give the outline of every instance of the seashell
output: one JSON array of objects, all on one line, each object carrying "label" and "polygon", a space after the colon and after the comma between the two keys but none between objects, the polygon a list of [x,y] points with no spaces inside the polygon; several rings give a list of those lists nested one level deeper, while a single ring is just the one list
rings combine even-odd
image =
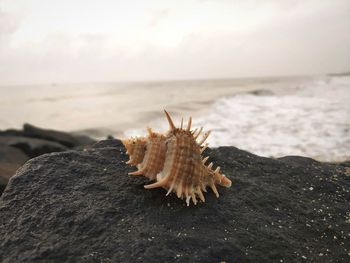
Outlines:
[{"label": "seashell", "polygon": [[164,110],[167,119],[169,123],[170,129],[165,135],[154,132],[149,128],[147,137],[139,137],[122,140],[129,156],[128,164],[136,165],[138,170],[128,174],[135,175],[143,175],[151,180],[155,180],[157,182],[143,186],[147,189],[162,187],[167,190],[167,195],[173,192],[178,198],[185,199],[188,207],[191,199],[196,206],[198,197],[202,202],[206,202],[203,193],[206,189],[209,186],[218,198],[219,194],[216,185],[230,187],[232,183],[226,176],[220,173],[220,166],[213,170],[213,163],[205,165],[209,157],[202,158],[202,154],[208,144],[203,145],[211,131],[206,132],[199,141],[198,140],[203,128],[191,130],[192,120],[190,116],[186,129],[183,128],[183,121],[182,119],[180,128],[176,128],[168,112]]}]

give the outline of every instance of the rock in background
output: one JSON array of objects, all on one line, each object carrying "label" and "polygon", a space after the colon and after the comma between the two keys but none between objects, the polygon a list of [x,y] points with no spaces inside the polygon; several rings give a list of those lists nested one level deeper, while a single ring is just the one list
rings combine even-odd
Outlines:
[{"label": "rock in background", "polygon": [[25,163],[28,159],[36,157],[46,153],[66,151],[66,150],[79,147],[85,147],[94,143],[94,140],[84,135],[74,135],[64,132],[39,128],[29,124],[24,124],[23,130],[17,130],[11,129],[3,131],[0,131],[0,196],[9,179],[16,171],[19,167]]},{"label": "rock in background", "polygon": [[211,158],[233,182],[232,188],[219,188],[220,198],[216,198],[209,190],[205,197],[207,202],[188,206],[174,195],[165,196],[166,191],[162,189],[144,190],[143,185],[148,182],[144,177],[127,175],[133,168],[125,164],[127,157],[121,144],[117,139],[99,142],[90,150],[47,154],[28,161],[11,179],[0,201],[0,262],[34,262],[38,261],[61,262],[289,262],[345,262],[349,260],[350,206],[350,169],[347,162],[342,165],[326,164],[302,157],[285,157],[276,160],[257,156],[233,147],[222,147],[205,151]]},{"label": "rock in background", "polygon": [[16,148],[7,146],[8,145],[1,145],[0,143],[0,196],[4,189],[9,179],[22,164],[26,162],[29,158],[27,155],[20,150]]}]

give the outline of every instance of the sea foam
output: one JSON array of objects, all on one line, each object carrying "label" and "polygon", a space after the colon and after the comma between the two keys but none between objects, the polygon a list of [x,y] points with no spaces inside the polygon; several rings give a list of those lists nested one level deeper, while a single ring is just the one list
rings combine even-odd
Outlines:
[{"label": "sea foam", "polygon": [[[300,85],[293,94],[283,95],[284,94],[275,95],[270,92],[262,92],[242,94],[221,98],[211,105],[206,113],[192,121],[195,127],[203,126],[207,131],[211,129],[212,133],[208,140],[211,147],[226,146],[234,146],[262,156],[271,157],[279,157],[289,155],[299,155],[306,156],[323,161],[337,161],[350,159],[350,78],[335,77],[325,80],[319,80],[306,86]],[[154,122],[155,128],[163,131],[167,129],[165,119]],[[126,132],[127,136],[131,135],[142,134],[142,130],[130,130]]]}]

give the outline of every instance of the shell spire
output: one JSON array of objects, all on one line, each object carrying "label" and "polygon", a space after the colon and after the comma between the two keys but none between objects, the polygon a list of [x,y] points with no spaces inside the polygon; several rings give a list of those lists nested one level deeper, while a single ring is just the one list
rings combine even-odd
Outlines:
[{"label": "shell spire", "polygon": [[[186,131],[190,131],[192,122],[192,117],[189,117],[188,125]],[[181,129],[182,129],[182,128],[181,127]]]},{"label": "shell spire", "polygon": [[171,130],[175,130],[176,128],[169,114],[166,110],[164,110],[166,117],[169,123],[170,129]]},{"label": "shell spire", "polygon": [[213,163],[205,165],[209,157],[202,158],[202,154],[208,144],[202,145],[211,133],[207,131],[197,143],[197,140],[204,128],[196,129],[191,132],[192,120],[190,116],[186,129],[183,128],[183,118],[179,129],[177,128],[168,112],[164,110],[167,119],[169,124],[169,130],[165,135],[154,132],[148,127],[148,136],[122,140],[130,157],[128,164],[136,165],[138,170],[129,174],[136,175],[143,175],[151,180],[156,180],[156,182],[143,186],[147,189],[163,188],[167,191],[166,195],[173,193],[179,198],[184,199],[188,206],[191,200],[195,205],[200,201],[205,202],[203,192],[206,192],[207,187],[210,187],[215,195],[219,198],[219,193],[216,186],[231,187],[232,182],[224,175],[220,173],[220,166],[213,170]]}]

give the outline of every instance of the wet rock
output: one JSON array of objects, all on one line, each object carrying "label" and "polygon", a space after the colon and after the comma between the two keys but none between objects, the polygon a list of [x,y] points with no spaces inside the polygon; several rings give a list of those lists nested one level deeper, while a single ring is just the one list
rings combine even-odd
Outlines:
[{"label": "wet rock", "polygon": [[143,185],[148,181],[144,177],[126,175],[135,168],[125,165],[127,159],[120,141],[108,140],[96,144],[92,149],[81,151],[71,151],[47,154],[28,161],[11,179],[0,200],[0,262],[34,262],[39,261],[62,262],[256,262],[345,262],[349,257],[349,235],[350,227],[349,200],[350,177],[346,174],[348,166],[320,163],[308,158],[298,157],[286,157],[279,159],[263,158],[232,147],[222,147],[205,151],[210,157],[234,183],[230,189],[219,188],[219,200],[208,190],[205,203],[188,206],[174,195],[165,196],[166,191],[162,189],[144,190]]}]

